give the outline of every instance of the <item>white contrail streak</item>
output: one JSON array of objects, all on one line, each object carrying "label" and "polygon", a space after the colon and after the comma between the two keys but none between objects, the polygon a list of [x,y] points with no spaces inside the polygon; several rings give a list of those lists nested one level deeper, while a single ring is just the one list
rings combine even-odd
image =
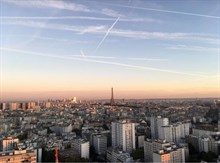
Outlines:
[{"label": "white contrail streak", "polygon": [[81,57],[85,58],[86,57],[83,51],[81,49],[80,51]]},{"label": "white contrail streak", "polygon": [[98,17],[91,17],[75,16],[54,16],[44,17],[34,16],[36,17],[32,16],[34,17],[24,16],[26,17],[18,16],[3,16],[0,18],[5,19],[38,19],[36,20],[40,19],[38,20],[45,19],[62,19],[60,20],[67,19],[79,19],[94,20],[106,20],[110,21],[115,20],[114,18],[110,18]]},{"label": "white contrail streak", "polygon": [[101,41],[99,42],[98,46],[97,46],[95,51],[99,50],[98,49],[107,37],[110,32],[118,21],[119,21],[120,17],[120,15],[116,20],[107,31],[105,35]]},{"label": "white contrail streak", "polygon": [[[46,20],[44,19],[49,20],[56,20],[73,19],[86,20],[90,20],[107,21],[113,21],[116,19],[114,18],[97,17],[75,16],[57,16],[43,17],[35,16],[31,17],[27,16],[23,17],[24,16],[1,16],[0,18],[4,20],[13,20],[17,19],[24,20]],[[151,21],[155,21],[152,19],[153,20],[148,19],[136,18],[122,18],[124,19],[120,19],[120,21],[131,22],[138,22]]]},{"label": "white contrail streak", "polygon": [[163,59],[149,58],[124,58],[130,60],[144,61],[168,61],[168,59]]},{"label": "white contrail streak", "polygon": [[21,50],[17,49],[4,48],[0,48],[0,50],[4,51],[8,51],[18,53],[25,55],[32,55],[36,56],[49,57],[62,59],[73,60],[82,61],[86,62],[99,63],[111,65],[121,66],[122,67],[126,67],[134,69],[148,70],[153,71],[168,73],[175,74],[191,76],[204,77],[209,78],[209,76],[202,75],[198,74],[183,72],[171,70],[155,68],[151,67],[138,66],[134,65],[127,64],[116,62],[112,62],[100,60],[97,60],[85,58],[76,58],[65,56],[60,56],[54,55],[43,53],[34,52]]},{"label": "white contrail streak", "polygon": [[133,6],[123,5],[117,4],[113,4],[100,2],[100,3],[107,4],[111,6],[121,7],[126,8],[130,8],[134,9],[145,10],[159,12],[170,13],[174,14],[178,14],[192,16],[203,17],[207,18],[220,19],[220,17],[218,16],[208,15],[196,13],[186,12],[179,11],[169,10],[160,9],[150,8],[143,7]]},{"label": "white contrail streak", "polygon": [[[102,59],[112,59],[125,60],[144,61],[168,61],[169,59],[152,58],[127,58],[117,57],[103,56],[86,55],[86,58]],[[83,57],[82,52],[81,53],[80,51],[81,55],[72,55],[70,56],[77,57],[81,57],[81,58]],[[85,56],[85,55],[83,52],[84,56]]]},{"label": "white contrail streak", "polygon": [[[102,59],[116,59],[116,57],[102,56],[96,56],[86,55],[87,58],[91,58]],[[70,55],[73,57],[82,57],[82,55]]]}]

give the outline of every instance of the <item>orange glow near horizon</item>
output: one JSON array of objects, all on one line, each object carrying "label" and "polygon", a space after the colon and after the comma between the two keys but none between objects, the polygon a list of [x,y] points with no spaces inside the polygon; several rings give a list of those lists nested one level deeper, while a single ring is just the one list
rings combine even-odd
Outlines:
[{"label": "orange glow near horizon", "polygon": [[25,98],[34,99],[61,98],[66,98],[75,96],[81,99],[106,99],[110,98],[110,89],[112,86],[114,87],[115,97],[120,99],[125,98],[135,98],[139,99],[150,98],[201,98],[218,97],[218,84],[216,80],[212,79],[207,80],[203,79],[189,79],[181,82],[179,81],[165,81],[147,82],[143,81],[138,83],[131,83],[134,81],[126,82],[127,83],[121,82],[111,84],[111,81],[105,80],[94,82],[96,81],[86,81],[75,80],[73,83],[71,80],[67,81],[61,80],[55,81],[51,83],[46,79],[41,79],[35,80],[34,78],[25,80],[7,80],[8,82],[4,82],[2,90],[2,100],[13,100],[20,99],[24,100]]}]

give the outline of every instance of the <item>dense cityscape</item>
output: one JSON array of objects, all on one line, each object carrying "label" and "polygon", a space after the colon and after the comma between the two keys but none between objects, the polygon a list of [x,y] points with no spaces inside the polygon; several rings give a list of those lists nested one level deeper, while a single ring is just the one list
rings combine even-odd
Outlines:
[{"label": "dense cityscape", "polygon": [[220,149],[220,115],[218,114],[220,109],[220,102],[215,99],[158,99],[136,100],[115,100],[113,94],[113,87],[110,100],[88,101],[79,101],[76,97],[68,99],[25,102],[13,102],[1,103],[0,118],[1,123],[0,132],[1,138],[0,149],[0,162],[12,162],[16,160],[31,162],[122,162],[126,163],[131,162],[202,162],[217,162]]},{"label": "dense cityscape", "polygon": [[153,163],[180,163],[193,162],[206,163],[211,162],[220,163],[220,0],[0,0],[0,163],[39,163],[50,162],[54,163],[73,162]]}]

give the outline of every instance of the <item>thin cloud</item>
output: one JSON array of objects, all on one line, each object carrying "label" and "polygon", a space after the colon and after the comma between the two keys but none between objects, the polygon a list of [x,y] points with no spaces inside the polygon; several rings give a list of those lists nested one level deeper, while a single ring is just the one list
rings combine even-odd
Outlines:
[{"label": "thin cloud", "polygon": [[168,49],[175,50],[180,50],[195,51],[200,51],[198,52],[205,51],[214,51],[218,52],[220,50],[218,48],[214,48],[199,46],[195,46],[181,45],[176,45],[168,47]]},{"label": "thin cloud", "polygon": [[88,6],[76,3],[64,1],[58,0],[38,0],[32,0],[28,1],[24,0],[2,0],[5,2],[13,4],[20,6],[27,7],[44,8],[52,8],[57,9],[68,10],[78,12],[94,13],[101,14],[111,17],[114,17],[123,16],[120,14],[116,11],[111,9],[105,8],[100,11],[98,10],[90,9]]},{"label": "thin cloud", "polygon": [[169,61],[169,59],[165,59],[151,58],[127,58],[117,57],[103,56],[86,55],[85,56],[84,52],[82,56],[82,52],[80,50],[81,55],[72,55],[70,56],[82,58],[83,57],[89,58],[102,59],[110,59],[125,60],[131,60],[136,61],[134,60],[141,61]]},{"label": "thin cloud", "polygon": [[33,21],[24,21],[20,20],[18,21],[2,21],[1,24],[16,25],[26,26],[31,27],[37,28],[50,29],[58,30],[71,31],[81,33],[87,33],[85,32],[92,33],[103,33],[107,30],[107,26],[102,25],[96,26],[75,26],[62,24],[52,23],[48,23]]},{"label": "thin cloud", "polygon": [[48,54],[35,52],[27,51],[16,49],[4,48],[0,48],[0,50],[4,51],[8,51],[22,54],[27,55],[32,55],[46,57],[58,58],[61,59],[74,60],[87,62],[98,63],[110,65],[114,65],[124,67],[135,69],[146,70],[151,71],[162,72],[166,73],[175,74],[191,76],[204,77],[208,77],[208,76],[197,74],[185,72],[183,72],[172,70],[156,68],[152,67],[148,67],[133,65],[116,62],[111,62],[107,61],[99,60],[84,58],[76,58],[65,56],[60,56]]},{"label": "thin cloud", "polygon": [[96,52],[98,50],[101,45],[107,37],[108,36],[110,32],[119,20],[120,19],[120,15],[110,27],[107,31],[105,35],[102,40],[101,40],[96,48]]},{"label": "thin cloud", "polygon": [[169,13],[174,14],[185,15],[190,16],[194,16],[208,18],[216,19],[220,19],[220,17],[219,16],[209,15],[197,13],[185,12],[181,11],[167,10],[163,9],[149,8],[145,7],[133,6],[126,5],[114,4],[111,3],[99,2],[110,6],[113,6],[127,8],[142,10],[152,11],[157,12]]},{"label": "thin cloud", "polygon": [[[108,34],[119,37],[122,37],[136,39],[149,39],[170,40],[174,40],[178,39],[195,41],[199,42],[203,42],[211,44],[215,44],[219,45],[219,38],[218,38],[201,33],[184,33],[172,32],[168,33],[164,32],[151,32],[134,30],[130,30],[118,29],[114,28],[113,30],[112,27],[109,33],[108,31]],[[25,21],[27,20],[11,21],[7,20],[5,21],[1,21],[1,24],[14,25],[18,25],[36,28],[52,29],[57,30],[71,31],[74,32],[81,34],[87,33],[96,34],[105,34],[105,36],[107,32],[110,28],[106,25],[92,26],[78,26],[62,24],[52,23],[47,23],[36,21]],[[118,22],[116,20],[113,24],[113,25]]]},{"label": "thin cloud", "polygon": [[[61,39],[51,37],[39,36],[34,36],[33,35],[33,39],[37,40],[35,39],[43,40],[54,41],[61,42],[69,44],[87,44],[92,43],[94,42],[84,41],[78,41],[80,40],[75,41],[77,40],[73,41],[75,40]],[[21,35],[20,37],[32,37],[32,36]],[[16,38],[16,35],[12,35],[15,36]]]},{"label": "thin cloud", "polygon": [[[86,57],[84,53],[83,52],[84,56],[84,57],[89,58],[102,59],[116,59],[116,57],[100,56],[86,55]],[[78,57],[82,58],[83,56],[81,55],[70,55],[73,57]],[[82,53],[81,52],[81,54],[82,54]]]},{"label": "thin cloud", "polygon": [[123,16],[114,10],[106,8],[105,8],[103,9],[102,10],[102,14],[104,14],[111,17],[121,17]]},{"label": "thin cloud", "polygon": [[45,8],[50,8],[61,9],[74,11],[87,12],[92,12],[92,10],[88,8],[88,7],[84,5],[78,4],[71,2],[71,3],[69,2],[57,0],[56,1],[46,0],[29,0],[31,1],[23,0],[4,0],[4,2],[11,3],[20,6],[30,7]]},{"label": "thin cloud", "polygon": [[170,59],[162,59],[148,58],[128,58],[126,59],[131,60],[144,61],[167,61]]},{"label": "thin cloud", "polygon": [[[18,19],[23,20],[58,20],[71,19],[86,20],[90,20],[107,21],[115,21],[115,18],[100,17],[96,17],[80,16],[48,16],[50,17],[46,16],[34,16],[30,17],[24,16],[26,17],[20,16],[1,16],[0,18],[3,20],[14,20]],[[149,18],[121,18],[120,21],[129,22],[154,22],[161,23],[161,21]]]}]

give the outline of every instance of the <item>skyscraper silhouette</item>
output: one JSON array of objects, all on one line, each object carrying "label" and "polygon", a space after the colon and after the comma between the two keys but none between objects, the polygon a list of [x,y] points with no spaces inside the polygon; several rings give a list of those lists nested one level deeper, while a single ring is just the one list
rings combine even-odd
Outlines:
[{"label": "skyscraper silhouette", "polygon": [[115,103],[113,93],[113,88],[111,88],[111,96],[110,105],[114,105]]}]

